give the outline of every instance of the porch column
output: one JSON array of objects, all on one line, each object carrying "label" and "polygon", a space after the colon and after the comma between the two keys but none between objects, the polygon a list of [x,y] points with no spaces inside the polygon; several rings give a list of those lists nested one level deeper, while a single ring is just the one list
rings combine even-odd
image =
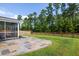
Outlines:
[{"label": "porch column", "polygon": [[18,25],[18,39],[19,37],[19,22],[17,23]]},{"label": "porch column", "polygon": [[5,39],[3,40],[6,40],[6,21],[4,21],[4,35]]}]

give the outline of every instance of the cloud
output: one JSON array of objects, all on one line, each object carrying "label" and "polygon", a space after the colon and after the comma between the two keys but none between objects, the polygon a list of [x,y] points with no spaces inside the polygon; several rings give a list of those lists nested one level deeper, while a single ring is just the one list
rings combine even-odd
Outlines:
[{"label": "cloud", "polygon": [[0,10],[0,14],[6,14],[4,11]]},{"label": "cloud", "polygon": [[[12,17],[11,18],[17,19],[17,16],[19,15],[15,15]],[[27,17],[28,19],[28,16],[23,15],[22,18],[23,19]]]},{"label": "cloud", "polygon": [[[15,14],[9,11],[3,10],[0,9],[0,16],[2,16],[12,18],[17,19],[17,14]],[[22,19],[23,19],[28,16],[22,15]]]},{"label": "cloud", "polygon": [[15,15],[10,18],[12,18],[17,19],[17,15]]},{"label": "cloud", "polygon": [[0,10],[0,16],[9,17],[13,17],[15,14],[11,12],[3,10]]},{"label": "cloud", "polygon": [[[27,18],[29,17],[27,16],[22,16],[22,20],[20,22],[20,26],[23,22],[24,18],[28,17]],[[14,17],[10,17],[16,19],[17,19],[17,15],[12,16]]]},{"label": "cloud", "polygon": [[28,16],[22,16],[22,20],[23,19],[27,17],[28,19]]},{"label": "cloud", "polygon": [[[8,17],[12,18],[17,19],[17,17],[18,15],[11,12],[10,11],[0,10],[0,16]],[[22,15],[22,19],[23,19],[28,16]]]}]

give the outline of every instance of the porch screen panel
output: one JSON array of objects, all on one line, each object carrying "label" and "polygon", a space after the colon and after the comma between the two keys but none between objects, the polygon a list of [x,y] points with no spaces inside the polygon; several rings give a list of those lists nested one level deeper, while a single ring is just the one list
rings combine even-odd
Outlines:
[{"label": "porch screen panel", "polygon": [[0,40],[5,38],[5,34],[4,23],[3,21],[0,21]]},{"label": "porch screen panel", "polygon": [[17,37],[17,23],[14,23],[6,22],[6,38]]}]

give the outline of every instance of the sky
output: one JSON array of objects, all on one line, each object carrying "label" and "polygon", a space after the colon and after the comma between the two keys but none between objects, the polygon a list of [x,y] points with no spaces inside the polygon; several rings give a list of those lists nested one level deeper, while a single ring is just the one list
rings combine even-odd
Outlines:
[{"label": "sky", "polygon": [[0,16],[8,17],[12,18],[16,18],[18,14],[19,15],[23,15],[21,16],[25,17],[30,13],[37,12],[35,13],[39,14],[41,10],[42,9],[46,8],[48,4],[44,3],[0,3]]}]

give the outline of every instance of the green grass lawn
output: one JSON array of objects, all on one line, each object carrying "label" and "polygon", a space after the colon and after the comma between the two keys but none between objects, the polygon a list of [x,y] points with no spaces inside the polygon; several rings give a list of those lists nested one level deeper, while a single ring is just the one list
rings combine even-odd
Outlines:
[{"label": "green grass lawn", "polygon": [[43,38],[49,40],[53,41],[52,42],[52,45],[47,47],[48,48],[44,48],[36,51],[23,54],[19,55],[22,56],[79,56],[79,39],[77,38],[61,37],[61,36],[45,35],[46,34],[44,34],[34,34],[29,36],[40,38]]}]

